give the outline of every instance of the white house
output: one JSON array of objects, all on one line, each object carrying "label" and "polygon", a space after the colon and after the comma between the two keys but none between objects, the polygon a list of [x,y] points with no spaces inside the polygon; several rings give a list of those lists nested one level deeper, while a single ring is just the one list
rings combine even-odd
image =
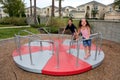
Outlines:
[{"label": "white house", "polygon": [[[85,4],[78,6],[77,7],[77,11],[79,11],[78,14],[80,12],[81,13],[79,17],[80,18],[82,18],[83,15],[85,19],[85,17],[90,18],[103,18],[104,17],[106,5],[103,4],[96,1],[92,1],[90,2],[89,2]],[[96,10],[96,14],[94,16],[93,11],[94,11]],[[84,12],[84,16],[83,14]]]},{"label": "white house", "polygon": [[[43,8],[42,8],[41,12],[41,16],[51,16],[52,8],[52,6],[48,6]],[[58,9],[58,7],[55,6],[54,9],[54,14]]]},{"label": "white house", "polygon": [[0,18],[6,17],[9,16],[8,14],[4,13],[3,9],[4,8],[0,7]]},{"label": "white house", "polygon": [[[70,16],[70,12],[73,10],[75,10],[77,9],[71,6],[65,6],[67,7],[63,7],[61,11],[62,17],[69,17]],[[55,11],[55,16],[58,17],[59,15],[59,10]]]},{"label": "white house", "polygon": [[[29,17],[30,15],[30,7],[27,7],[25,10],[26,17]],[[37,7],[36,8],[36,12],[37,16],[41,16],[39,15],[43,12],[41,12],[41,8]],[[34,14],[34,6],[32,6],[32,17]]]},{"label": "white house", "polygon": [[108,5],[107,4],[105,16],[105,20],[120,20],[120,7],[116,6],[115,8],[113,3]]}]

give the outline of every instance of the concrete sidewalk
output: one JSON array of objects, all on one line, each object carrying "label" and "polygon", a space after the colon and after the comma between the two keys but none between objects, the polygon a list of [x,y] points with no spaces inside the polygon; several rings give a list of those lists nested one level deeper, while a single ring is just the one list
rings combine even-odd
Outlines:
[{"label": "concrete sidewalk", "polygon": [[19,28],[26,27],[30,27],[30,25],[26,25],[28,26],[16,26],[4,27],[0,27],[0,29],[11,28]]}]

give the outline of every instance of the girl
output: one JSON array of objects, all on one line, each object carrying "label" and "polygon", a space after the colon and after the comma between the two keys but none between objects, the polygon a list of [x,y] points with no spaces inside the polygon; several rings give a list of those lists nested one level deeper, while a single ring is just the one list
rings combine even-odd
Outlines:
[{"label": "girl", "polygon": [[83,39],[88,39],[83,41],[83,45],[85,49],[85,55],[84,59],[87,59],[91,54],[90,53],[91,43],[91,39],[89,39],[90,35],[90,26],[87,20],[85,19],[81,19],[79,22],[78,34],[81,34]]}]

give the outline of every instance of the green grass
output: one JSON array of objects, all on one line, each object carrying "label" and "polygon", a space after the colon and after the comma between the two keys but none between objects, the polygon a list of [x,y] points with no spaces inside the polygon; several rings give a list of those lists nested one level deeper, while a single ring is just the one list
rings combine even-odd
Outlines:
[{"label": "green grass", "polygon": [[[39,32],[36,28],[26,27],[28,28],[24,27],[22,28],[10,28],[0,29],[0,39],[4,39],[14,37],[14,34],[18,34],[19,31],[23,30],[27,30],[35,34],[39,34]],[[24,32],[20,35],[28,35],[28,34]]]}]

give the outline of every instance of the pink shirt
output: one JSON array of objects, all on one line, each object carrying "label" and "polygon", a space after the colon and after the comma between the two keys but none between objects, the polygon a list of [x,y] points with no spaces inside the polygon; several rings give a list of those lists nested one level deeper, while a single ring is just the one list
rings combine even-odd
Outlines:
[{"label": "pink shirt", "polygon": [[89,32],[87,28],[83,29],[85,30],[81,29],[82,36],[87,39],[88,37],[89,39],[89,33],[87,32]]}]

